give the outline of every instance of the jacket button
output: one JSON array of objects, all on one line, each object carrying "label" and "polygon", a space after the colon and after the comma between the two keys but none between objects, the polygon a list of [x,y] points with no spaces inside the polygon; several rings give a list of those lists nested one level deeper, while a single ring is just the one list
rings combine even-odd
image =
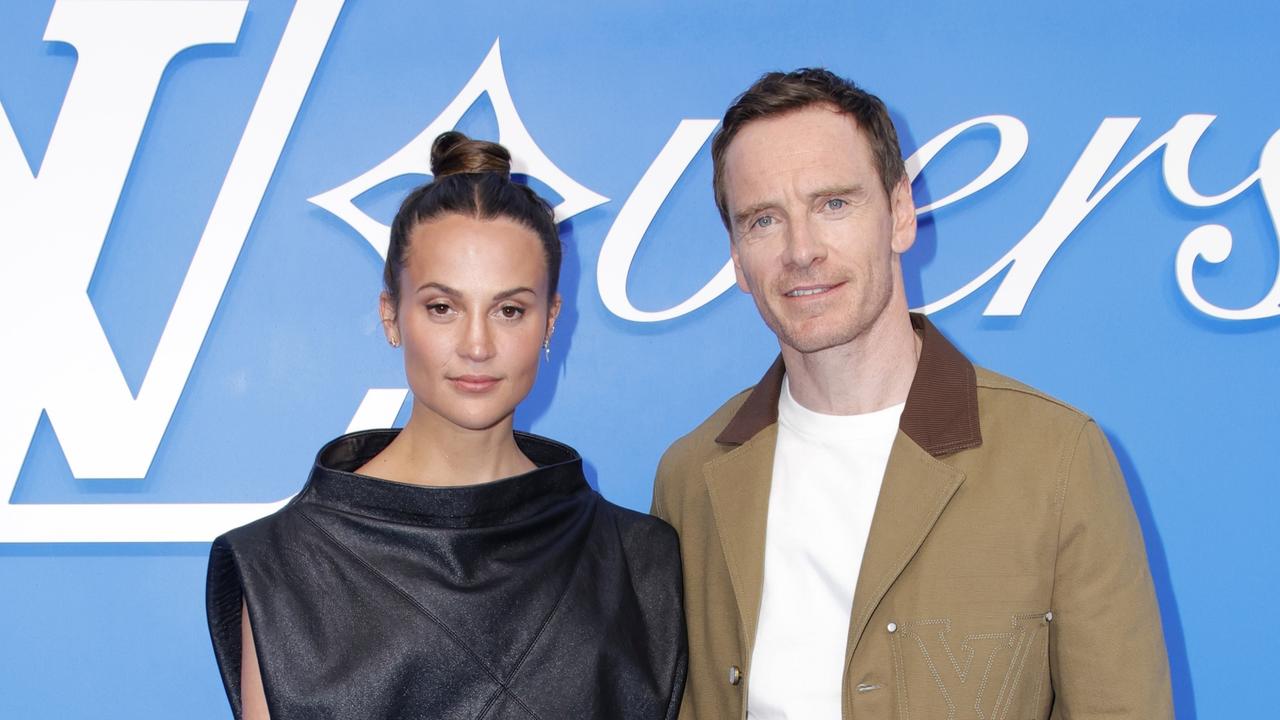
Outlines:
[{"label": "jacket button", "polygon": [[736,686],[740,684],[742,679],[742,673],[739,667],[735,665],[731,665],[728,670],[728,675],[729,685]]},{"label": "jacket button", "polygon": [[1044,618],[1046,622],[1052,622],[1054,615],[1052,611],[1050,611],[1045,613]]},{"label": "jacket button", "polygon": [[889,622],[886,628],[888,633],[895,633],[898,628],[897,624],[894,622]]}]

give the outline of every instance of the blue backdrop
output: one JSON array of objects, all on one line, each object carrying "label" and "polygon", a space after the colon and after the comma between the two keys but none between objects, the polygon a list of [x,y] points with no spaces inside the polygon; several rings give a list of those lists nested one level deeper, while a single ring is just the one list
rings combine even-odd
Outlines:
[{"label": "blue backdrop", "polygon": [[1280,101],[1273,84],[1280,67],[1280,5],[1265,2],[709,3],[384,3],[332,0],[140,3],[59,1],[0,4],[0,618],[0,718],[227,718],[204,622],[203,587],[208,539],[298,491],[319,445],[348,428],[392,422],[403,407],[403,369],[378,328],[381,227],[427,168],[426,140],[449,126],[511,144],[531,183],[558,201],[567,253],[561,287],[567,301],[550,362],[517,417],[519,426],[572,443],[586,456],[590,480],[609,499],[644,510],[660,452],[731,394],[755,381],[778,350],[747,297],[725,283],[726,239],[712,202],[708,137],[729,101],[764,70],[826,64],[887,99],[914,171],[921,236],[905,261],[909,295],[974,361],[1042,388],[1095,416],[1117,450],[1142,524],[1161,604],[1180,718],[1268,717],[1278,631],[1268,602],[1277,589],[1271,516],[1280,494],[1272,457],[1280,421],[1274,358],[1280,355]]}]

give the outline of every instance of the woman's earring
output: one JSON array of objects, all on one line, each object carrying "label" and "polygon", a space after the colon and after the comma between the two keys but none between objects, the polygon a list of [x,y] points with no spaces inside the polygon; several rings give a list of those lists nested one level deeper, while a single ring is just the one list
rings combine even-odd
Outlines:
[{"label": "woman's earring", "polygon": [[546,360],[548,363],[550,360],[550,335],[548,334],[544,340],[543,346]]},{"label": "woman's earring", "polygon": [[400,342],[398,338],[388,338],[389,343],[393,348],[397,348],[400,346]]}]

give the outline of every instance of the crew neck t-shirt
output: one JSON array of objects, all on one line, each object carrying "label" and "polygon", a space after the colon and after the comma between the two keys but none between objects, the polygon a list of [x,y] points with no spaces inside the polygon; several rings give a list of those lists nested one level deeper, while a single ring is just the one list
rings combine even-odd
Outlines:
[{"label": "crew neck t-shirt", "polygon": [[766,526],[764,587],[748,685],[748,718],[755,720],[839,720],[841,716],[841,683],[853,595],[882,480],[904,406],[900,404],[865,414],[842,416],[814,412],[796,402],[784,377],[778,408],[778,431]]}]

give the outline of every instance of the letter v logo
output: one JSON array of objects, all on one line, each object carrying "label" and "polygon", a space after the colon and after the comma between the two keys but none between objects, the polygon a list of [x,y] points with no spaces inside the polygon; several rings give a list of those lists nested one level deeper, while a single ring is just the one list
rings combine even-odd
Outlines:
[{"label": "letter v logo", "polygon": [[0,383],[0,542],[205,541],[223,530],[269,512],[279,504],[10,504],[9,500],[41,412],[47,412],[74,475],[79,478],[143,478],[171,418],[343,4],[342,0],[300,0],[294,8],[136,399],[130,391],[86,292],[163,72],[177,52],[196,45],[236,42],[248,3],[201,0],[163,2],[59,0],[51,15],[44,40],[67,42],[77,49],[78,61],[39,173],[30,171],[6,114],[0,111],[0,245],[0,336],[24,339],[22,352],[12,352]]},{"label": "letter v logo", "polygon": [[[1029,675],[1040,681],[1043,676],[1042,668],[1035,666],[1034,650],[1041,645],[1036,642],[1046,623],[1041,613],[1011,614],[1009,630],[964,634],[954,633],[951,620],[944,618],[901,623],[891,641],[897,687],[898,715],[905,720],[910,720],[912,704],[918,705],[916,717],[941,718],[940,709],[946,707],[946,720],[973,718],[979,720],[1006,720],[1018,699],[1029,694],[1036,703],[1043,688],[1039,686],[1019,693],[1019,684]],[[909,679],[918,682],[916,686],[908,687]],[[930,692],[928,677],[937,693]]]}]

